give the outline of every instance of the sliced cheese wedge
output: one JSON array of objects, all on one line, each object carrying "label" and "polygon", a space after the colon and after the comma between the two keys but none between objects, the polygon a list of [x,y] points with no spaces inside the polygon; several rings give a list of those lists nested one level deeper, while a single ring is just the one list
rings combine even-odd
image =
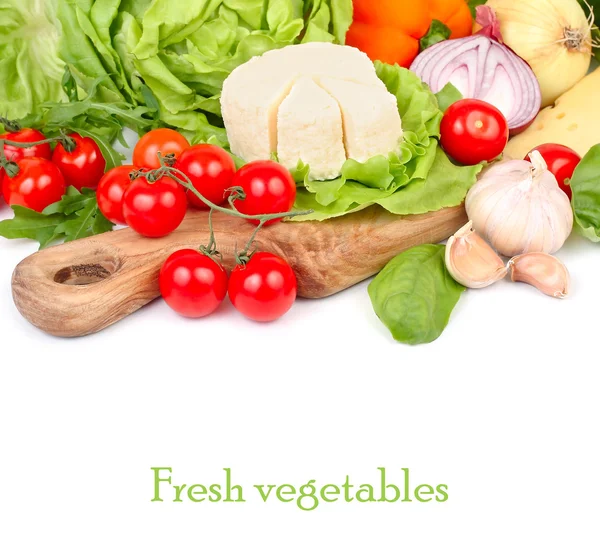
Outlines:
[{"label": "sliced cheese wedge", "polygon": [[595,100],[600,89],[600,67],[588,75],[571,89],[558,98],[553,106],[547,107],[540,112],[530,127],[510,140],[504,153],[512,158],[523,159],[533,148],[546,143],[555,143],[564,145],[573,149],[582,157],[588,152],[591,147],[600,142],[600,107]]},{"label": "sliced cheese wedge", "polygon": [[344,140],[347,157],[363,163],[376,155],[385,154],[398,150],[400,139],[403,133],[396,98],[385,89],[376,88],[342,80],[324,77],[319,79],[320,85],[332,96],[337,100],[341,110],[343,122]]},{"label": "sliced cheese wedge", "polygon": [[296,83],[287,97],[281,104],[278,114],[278,145],[277,149],[279,162],[292,171],[301,160],[310,166],[310,179],[325,180],[335,178],[340,175],[340,169],[346,160],[343,138],[342,118],[337,101],[309,77],[302,77]]}]

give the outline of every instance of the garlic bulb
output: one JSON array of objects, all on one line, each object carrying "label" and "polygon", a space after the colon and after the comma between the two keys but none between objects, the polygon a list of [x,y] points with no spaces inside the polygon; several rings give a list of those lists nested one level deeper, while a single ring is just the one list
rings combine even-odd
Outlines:
[{"label": "garlic bulb", "polygon": [[554,253],[560,249],[572,231],[573,225],[573,213],[567,195],[559,189],[555,176],[547,170],[547,165],[539,152],[533,151],[530,155],[531,163],[523,160],[509,160],[491,166],[469,192],[466,199],[466,210],[475,230],[501,254],[510,257],[531,252]]},{"label": "garlic bulb", "polygon": [[557,298],[564,298],[568,295],[570,286],[570,276],[568,270],[562,262],[553,256],[542,253],[532,253],[518,256],[509,261],[509,265],[511,272],[511,278],[513,282],[523,282],[532,285],[547,295]]},{"label": "garlic bulb", "polygon": [[586,75],[591,62],[593,41],[591,35],[593,23],[593,14],[588,18],[577,0],[488,0],[486,5],[496,12],[504,42],[530,65],[538,79],[542,93],[542,107],[552,104],[558,97],[571,88]]},{"label": "garlic bulb", "polygon": [[508,270],[503,261],[489,245],[478,235],[473,231],[472,224],[470,221],[447,241],[445,260],[448,271],[455,281],[469,288],[477,289],[486,287],[504,278]]}]

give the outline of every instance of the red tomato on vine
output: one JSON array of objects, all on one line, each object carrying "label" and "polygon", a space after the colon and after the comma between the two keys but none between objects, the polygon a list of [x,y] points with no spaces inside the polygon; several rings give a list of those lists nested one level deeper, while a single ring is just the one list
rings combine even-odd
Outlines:
[{"label": "red tomato on vine", "polygon": [[77,134],[70,134],[69,138],[73,140],[75,144],[75,148],[71,151],[59,142],[56,147],[52,156],[53,163],[60,169],[64,176],[67,186],[72,186],[80,191],[84,188],[96,189],[104,173],[106,166],[106,161],[103,156],[100,149],[94,140],[88,137],[83,137]]},{"label": "red tomato on vine", "polygon": [[297,281],[293,270],[285,260],[271,253],[261,252],[253,254],[247,263],[238,265],[231,273],[228,290],[231,301],[235,308],[250,319],[261,322],[269,322],[278,319],[290,310],[295,301],[297,293]]},{"label": "red tomato on vine", "polygon": [[225,269],[215,259],[196,250],[185,249],[173,253],[164,264],[160,272],[159,281],[161,294],[171,309],[184,316],[192,318],[198,318],[206,316],[215,311],[223,301],[227,293],[228,278]]},{"label": "red tomato on vine", "polygon": [[50,160],[38,158],[24,158],[17,162],[18,172],[13,178],[6,173],[2,180],[2,189],[5,200],[10,205],[19,205],[40,212],[44,210],[47,206],[60,200],[67,190],[64,178],[60,170]]},{"label": "red tomato on vine", "polygon": [[187,208],[187,198],[183,187],[168,176],[164,176],[153,182],[149,182],[146,176],[142,176],[133,181],[125,193],[123,199],[123,214],[125,222],[136,232],[144,236],[155,238],[166,236],[178,228],[184,218]]}]

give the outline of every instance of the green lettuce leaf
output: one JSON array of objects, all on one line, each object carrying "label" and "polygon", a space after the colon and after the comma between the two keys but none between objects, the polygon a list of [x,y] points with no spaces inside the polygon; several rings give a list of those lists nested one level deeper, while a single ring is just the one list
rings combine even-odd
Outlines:
[{"label": "green lettuce leaf", "polygon": [[56,16],[55,3],[51,1],[43,2],[32,0],[0,0],[0,114],[10,119],[18,119],[35,112],[42,103],[49,101],[59,101],[66,100],[61,84],[65,64],[58,54],[60,36]]},{"label": "green lettuce leaf", "polygon": [[343,43],[352,18],[352,0],[184,0],[174,3],[169,0],[6,0],[0,0],[0,114],[16,120],[37,113],[42,103],[67,100],[61,84],[64,67],[68,67],[76,82],[79,95],[98,102],[149,107],[165,125],[177,127],[189,136],[200,136],[207,141],[213,135],[226,139],[220,112],[220,94],[223,82],[233,69],[256,55],[291,44],[318,40]]},{"label": "green lettuce leaf", "polygon": [[[308,179],[309,167],[300,163],[293,175],[299,184],[296,203],[296,208],[300,210],[313,210],[312,214],[295,217],[293,221],[322,220],[343,215],[377,203],[392,213],[401,215],[418,214],[458,205],[463,201],[470,187],[474,184],[482,166],[459,167],[453,164],[439,146],[440,124],[443,114],[436,97],[415,74],[406,69],[377,62],[376,67],[379,76],[392,94],[396,96],[404,134],[398,153],[374,157],[365,163],[349,160],[343,165],[341,177],[330,181],[312,181]],[[445,90],[444,97],[454,98],[453,89]]]},{"label": "green lettuce leaf", "polygon": [[463,97],[459,90],[451,83],[449,81],[439,92],[435,94],[440,110],[444,112],[454,103],[462,99]]}]

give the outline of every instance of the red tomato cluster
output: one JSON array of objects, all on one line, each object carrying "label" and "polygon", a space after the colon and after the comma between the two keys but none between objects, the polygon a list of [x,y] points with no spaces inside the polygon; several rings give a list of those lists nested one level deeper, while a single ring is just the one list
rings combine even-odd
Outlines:
[{"label": "red tomato cluster", "polygon": [[[243,214],[256,216],[290,211],[295,203],[296,189],[294,180],[284,167],[269,160],[250,163],[237,172],[232,157],[222,148],[207,144],[191,146],[180,133],[167,129],[159,129],[150,132],[140,139],[133,152],[133,165],[112,169],[101,179],[97,193],[99,208],[108,219],[116,223],[125,224],[141,235],[152,238],[162,237],[176,230],[182,222],[189,203],[193,208],[207,209],[208,205],[195,194],[167,175],[152,182],[150,175],[136,175],[138,171],[147,171],[160,168],[159,152],[187,177],[193,186],[207,201],[219,206],[226,202],[231,188],[239,188],[242,192],[235,202],[236,209]],[[229,276],[220,262],[213,257],[198,250],[185,249],[173,253],[163,265],[159,278],[161,294],[169,306],[181,315],[192,318],[204,317],[215,311],[228,294],[235,308],[249,318],[258,321],[272,321],[284,315],[292,306],[296,298],[297,286],[295,275],[287,262],[273,254],[261,252],[252,255],[246,263],[238,265]]]},{"label": "red tomato cluster", "polygon": [[176,252],[169,257],[162,268],[159,279],[161,294],[169,306],[179,314],[192,318],[204,317],[215,311],[223,301],[228,292],[232,304],[237,310],[250,319],[260,322],[271,322],[286,314],[291,308],[295,301],[297,293],[297,282],[293,270],[285,260],[273,254],[265,252],[258,252],[251,256],[247,263],[237,265],[229,277],[221,264],[213,258],[197,250],[185,249]]},{"label": "red tomato cluster", "polygon": [[[9,205],[19,205],[41,212],[49,205],[60,200],[65,193],[68,186],[73,186],[79,190],[83,188],[96,188],[105,170],[106,162],[94,140],[74,134],[69,134],[75,145],[71,153],[59,143],[53,151],[48,143],[30,147],[18,147],[6,143],[4,147],[4,154],[7,160],[17,164],[18,170],[12,177],[0,168],[0,186],[1,194]],[[33,143],[45,140],[45,136],[39,131],[30,129],[23,129],[16,132],[7,133],[0,136],[4,140],[22,143]]]}]

